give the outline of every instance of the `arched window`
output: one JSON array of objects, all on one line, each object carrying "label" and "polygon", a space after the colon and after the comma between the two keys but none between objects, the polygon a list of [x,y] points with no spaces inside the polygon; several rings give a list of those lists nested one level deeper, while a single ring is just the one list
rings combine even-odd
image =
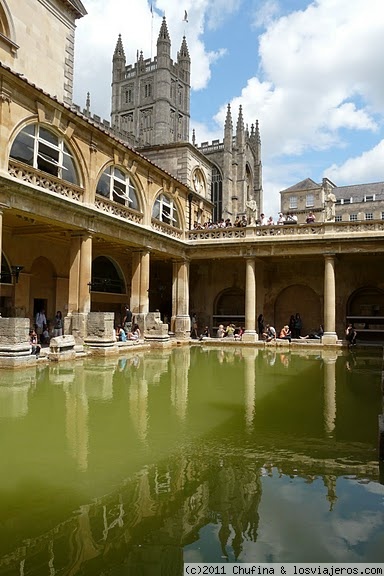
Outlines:
[{"label": "arched window", "polygon": [[104,256],[99,256],[92,262],[92,272],[91,291],[120,294],[125,293],[125,283],[119,271],[111,260]]},{"label": "arched window", "polygon": [[220,172],[217,167],[213,167],[212,172],[211,195],[211,199],[214,205],[213,218],[213,222],[219,222],[222,217],[223,208],[222,203],[222,177]]},{"label": "arched window", "polygon": [[39,124],[29,124],[19,132],[14,141],[10,153],[10,157],[57,177],[77,185],[79,184],[79,180],[73,157],[64,140],[61,136],[57,136],[55,133]]},{"label": "arched window", "polygon": [[155,201],[152,214],[152,217],[160,221],[178,228],[180,228],[180,222],[178,213],[175,205],[171,197],[167,195],[162,193],[157,198]]},{"label": "arched window", "polygon": [[134,185],[128,173],[115,166],[109,166],[103,173],[100,178],[97,186],[96,193],[109,199],[124,205],[135,210],[139,210],[138,196]]}]

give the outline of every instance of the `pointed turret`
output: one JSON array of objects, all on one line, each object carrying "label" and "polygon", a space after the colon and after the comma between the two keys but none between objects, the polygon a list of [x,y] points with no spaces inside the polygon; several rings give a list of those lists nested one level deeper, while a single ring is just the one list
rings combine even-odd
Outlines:
[{"label": "pointed turret", "polygon": [[113,67],[112,71],[113,81],[119,81],[124,76],[122,76],[125,70],[126,60],[122,41],[121,34],[119,34],[115,49],[113,56]]},{"label": "pointed turret", "polygon": [[240,104],[239,109],[239,111],[236,129],[236,141],[237,145],[240,150],[244,150],[245,138],[244,120],[243,119],[242,107]]},{"label": "pointed turret", "polygon": [[228,151],[232,151],[233,135],[233,126],[230,103],[227,107],[227,112],[225,121],[224,132],[224,149]]},{"label": "pointed turret", "polygon": [[171,42],[166,22],[165,16],[164,15],[157,42],[157,55],[158,63],[160,67],[164,67],[168,66],[168,63],[170,59]]},{"label": "pointed turret", "polygon": [[260,121],[256,120],[256,131],[255,135],[257,144],[261,144],[261,140],[259,126],[259,122]]},{"label": "pointed turret", "polygon": [[181,45],[179,53],[178,51],[177,59],[179,67],[184,73],[184,81],[189,83],[190,79],[190,71],[191,61],[187,44],[185,36],[183,38]]}]

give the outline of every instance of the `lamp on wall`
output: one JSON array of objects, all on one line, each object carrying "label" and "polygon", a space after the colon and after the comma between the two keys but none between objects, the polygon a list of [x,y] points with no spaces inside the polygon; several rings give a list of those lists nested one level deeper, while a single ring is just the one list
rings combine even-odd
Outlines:
[{"label": "lamp on wall", "polygon": [[12,275],[15,279],[15,283],[17,284],[19,279],[19,275],[20,273],[24,268],[24,266],[18,265],[14,265],[16,266],[11,266],[11,273]]}]

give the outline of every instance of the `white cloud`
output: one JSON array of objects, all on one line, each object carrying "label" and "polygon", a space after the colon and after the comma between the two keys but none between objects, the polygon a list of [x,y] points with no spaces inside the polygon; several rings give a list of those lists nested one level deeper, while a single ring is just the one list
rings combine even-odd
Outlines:
[{"label": "white cloud", "polygon": [[[217,26],[222,19],[238,8],[239,0],[218,0],[214,5],[208,0],[189,0],[181,4],[171,0],[158,0],[153,3],[153,18],[150,9],[150,2],[146,0],[136,0],[132,3],[128,3],[124,0],[88,0],[87,5],[88,15],[79,21],[76,33],[75,76],[75,91],[74,102],[84,106],[87,92],[91,93],[91,111],[109,119],[111,95],[110,87],[112,70],[112,58],[118,36],[121,32],[127,64],[135,62],[137,50],[142,51],[145,59],[155,56],[157,39],[164,13],[171,39],[171,58],[176,59],[183,35],[187,36],[188,47],[193,64],[191,83],[194,90],[205,88],[211,76],[211,65],[225,54],[225,48],[219,47],[215,50],[206,50],[202,37],[207,20],[214,20]],[[184,10],[188,12],[188,23],[183,22]]]},{"label": "white cloud", "polygon": [[381,140],[373,149],[369,150],[354,158],[349,158],[346,162],[339,166],[334,164],[324,171],[324,176],[339,185],[346,183],[365,183],[369,182],[382,181],[384,176],[383,169],[384,147],[384,140]]},{"label": "white cloud", "polygon": [[242,102],[247,123],[258,117],[262,126],[263,154],[266,158],[278,155],[301,154],[308,149],[319,150],[342,144],[340,129],[374,131],[378,125],[377,117],[384,114],[384,84],[382,70],[381,54],[384,49],[384,19],[380,18],[381,0],[319,0],[305,9],[277,19],[270,24],[260,39],[260,76],[249,79],[247,84],[232,103],[236,107]]}]

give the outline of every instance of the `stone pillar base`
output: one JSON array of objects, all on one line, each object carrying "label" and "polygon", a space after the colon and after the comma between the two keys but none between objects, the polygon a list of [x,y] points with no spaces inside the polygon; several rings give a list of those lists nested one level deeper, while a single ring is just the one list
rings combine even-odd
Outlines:
[{"label": "stone pillar base", "polygon": [[31,348],[29,340],[29,334],[30,322],[28,318],[0,318],[0,367],[24,367],[36,363],[36,359],[35,355],[31,355]]},{"label": "stone pillar base", "polygon": [[241,341],[245,343],[254,343],[258,341],[258,333],[254,330],[245,330],[245,331],[242,336]]},{"label": "stone pillar base", "polygon": [[189,339],[191,331],[191,323],[189,315],[177,315],[175,319],[175,326],[174,330],[176,338],[183,339]]},{"label": "stone pillar base", "polygon": [[87,318],[88,314],[84,313],[73,313],[64,319],[64,335],[71,334],[75,339],[76,344],[81,345],[83,342],[87,334]]},{"label": "stone pillar base", "polygon": [[162,323],[161,319],[160,312],[154,312],[146,314],[145,324],[144,339],[147,341],[153,341],[166,342],[170,340],[170,337],[168,331],[168,324]]},{"label": "stone pillar base", "polygon": [[337,334],[334,332],[324,332],[323,336],[322,337],[322,344],[325,345],[334,345],[337,343],[338,339]]}]

